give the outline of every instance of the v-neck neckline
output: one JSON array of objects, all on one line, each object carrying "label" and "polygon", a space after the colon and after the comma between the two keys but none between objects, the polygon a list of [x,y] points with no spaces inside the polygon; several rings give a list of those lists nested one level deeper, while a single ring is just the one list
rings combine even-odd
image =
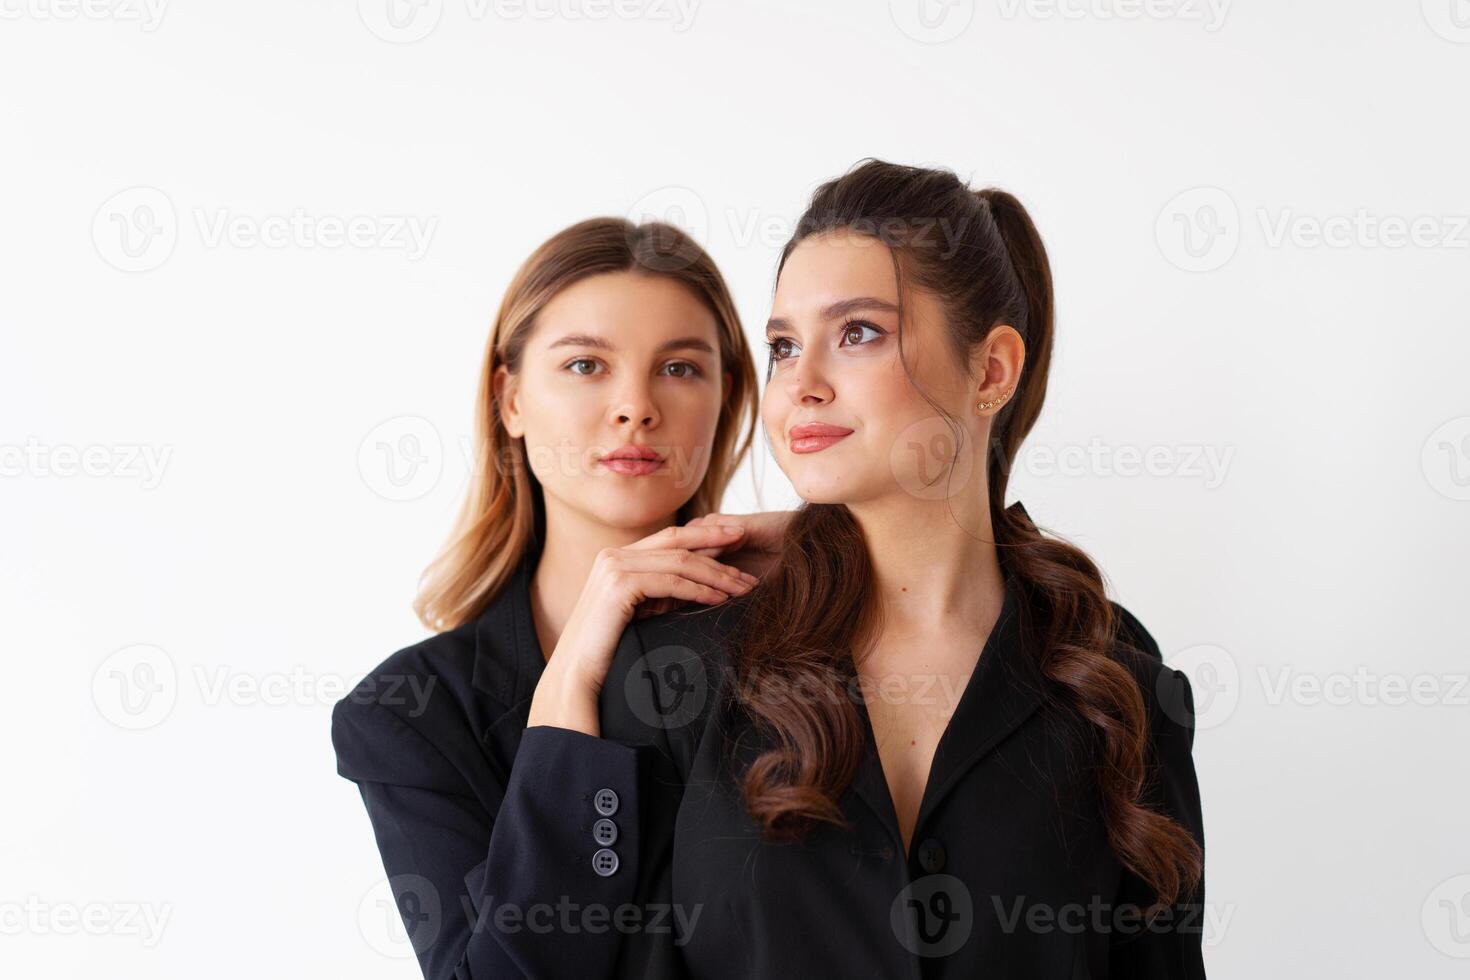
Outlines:
[{"label": "v-neck neckline", "polygon": [[[963,768],[974,742],[970,736],[977,734],[977,725],[986,720],[980,702],[988,702],[1006,693],[1008,664],[996,665],[998,659],[1018,659],[1007,654],[1025,653],[1020,650],[1020,600],[1018,584],[1010,573],[1003,572],[1004,594],[1002,606],[931,757],[909,845],[919,838],[926,821]],[[883,765],[865,696],[857,699],[858,713],[863,727],[865,747],[853,788],[884,824],[906,861],[912,856],[911,848],[905,847],[893,795]]]}]

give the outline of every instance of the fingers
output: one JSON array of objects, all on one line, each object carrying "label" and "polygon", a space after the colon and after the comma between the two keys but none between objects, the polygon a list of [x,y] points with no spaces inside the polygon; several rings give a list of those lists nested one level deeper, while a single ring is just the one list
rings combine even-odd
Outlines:
[{"label": "fingers", "polygon": [[646,550],[676,548],[690,550],[726,547],[742,539],[745,533],[744,529],[736,525],[692,524],[667,527],[627,547]]},{"label": "fingers", "polygon": [[[693,519],[687,523],[685,527],[704,526],[740,527],[741,525],[734,519],[727,520],[723,519],[724,515],[716,514],[707,514]],[[741,534],[733,537],[730,543],[725,545],[689,549],[699,554],[711,557],[717,556],[732,548],[737,548],[743,545],[745,535]]]},{"label": "fingers", "polygon": [[779,551],[793,512],[789,511],[773,511],[750,515],[746,528],[746,547],[773,552]]},{"label": "fingers", "polygon": [[713,604],[749,591],[759,580],[739,569],[722,563],[710,557],[679,549],[649,550],[623,549],[605,559],[619,592],[633,602],[664,598]]},{"label": "fingers", "polygon": [[[627,602],[641,606],[640,619],[650,608],[664,611],[681,601],[715,604],[750,590],[760,580],[737,567],[716,561],[715,557],[730,549],[738,549],[746,534],[742,526],[711,523],[667,527],[627,547],[605,550],[598,559],[614,577],[615,591]],[[667,603],[650,602],[667,599]]]},{"label": "fingers", "polygon": [[749,514],[734,515],[718,513],[703,515],[690,521],[686,526],[700,526],[713,525],[738,527],[744,532],[739,542],[739,547],[771,552],[779,551],[794,511],[768,511]]},{"label": "fingers", "polygon": [[[634,552],[629,555],[629,567],[645,574],[661,574],[733,595],[742,594],[755,585],[758,580],[738,568],[721,562],[712,557],[677,549],[655,552]],[[691,598],[687,591],[674,591],[670,584],[670,591],[649,594],[649,596],[662,595],[683,599]]]}]

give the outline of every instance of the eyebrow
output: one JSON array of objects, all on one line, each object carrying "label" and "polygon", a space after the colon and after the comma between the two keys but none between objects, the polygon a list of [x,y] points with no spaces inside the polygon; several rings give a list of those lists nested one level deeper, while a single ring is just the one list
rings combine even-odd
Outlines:
[{"label": "eyebrow", "polygon": [[[828,320],[835,319],[859,310],[873,310],[896,314],[900,312],[898,306],[892,302],[874,297],[857,297],[837,301],[824,308],[821,312],[822,318]],[[768,322],[766,328],[767,334],[783,329],[790,329],[791,323],[786,318],[772,317]]]},{"label": "eyebrow", "polygon": [[[585,347],[608,351],[616,350],[614,345],[604,337],[585,334],[570,334],[562,337],[549,345],[549,349],[568,346],[575,347]],[[655,352],[659,354],[679,350],[694,350],[712,354],[716,352],[707,341],[693,336],[673,339],[661,344]]]}]

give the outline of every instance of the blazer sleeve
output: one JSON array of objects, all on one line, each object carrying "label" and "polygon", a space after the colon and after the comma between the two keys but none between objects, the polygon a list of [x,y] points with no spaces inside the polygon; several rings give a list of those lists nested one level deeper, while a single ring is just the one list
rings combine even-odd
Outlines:
[{"label": "blazer sleeve", "polygon": [[[1160,657],[1151,673],[1154,692],[1144,691],[1150,714],[1149,778],[1145,797],[1154,808],[1181,824],[1198,843],[1203,858],[1204,836],[1200,794],[1192,753],[1195,725],[1194,701],[1190,683],[1185,673],[1163,665]],[[1205,904],[1204,873],[1196,884],[1147,926],[1138,918],[1116,918],[1110,957],[1110,975],[1148,980],[1202,980],[1205,976],[1202,947]],[[1151,888],[1138,876],[1125,867],[1115,906],[1120,909],[1147,909],[1156,898]],[[1146,647],[1157,657],[1157,645],[1144,633]]]},{"label": "blazer sleeve", "polygon": [[641,749],[559,728],[538,725],[523,732],[499,812],[491,814],[452,759],[406,719],[380,703],[343,700],[333,711],[332,733],[340,774],[357,783],[369,816],[392,892],[426,980],[470,980],[583,978],[611,975],[618,950],[615,914],[632,899],[639,873]]},{"label": "blazer sleeve", "polygon": [[[570,933],[551,931],[517,935],[510,949],[529,977],[632,978],[639,980],[684,980],[688,973],[680,950],[703,910],[683,908],[673,902],[672,874],[675,828],[690,766],[712,706],[722,691],[725,672],[698,652],[706,646],[706,636],[675,613],[633,623],[621,639],[599,699],[600,737],[551,726],[530,727],[524,732],[489,851],[482,891],[524,905],[556,896],[606,924],[594,931],[581,922]],[[608,818],[601,794],[615,791],[617,840],[605,846],[617,871],[599,878],[593,865],[604,846],[594,839],[594,824]],[[692,621],[709,630],[721,620],[711,616]]]}]

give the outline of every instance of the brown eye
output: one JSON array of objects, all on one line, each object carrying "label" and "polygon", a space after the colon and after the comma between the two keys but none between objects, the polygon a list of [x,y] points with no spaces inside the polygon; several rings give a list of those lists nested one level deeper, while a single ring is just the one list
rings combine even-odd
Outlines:
[{"label": "brown eye", "polygon": [[[885,332],[870,323],[859,321],[853,321],[844,327],[842,333],[842,346],[856,346],[871,342],[883,336]],[[862,332],[866,330],[873,332],[876,336],[864,341]],[[849,344],[849,338],[854,338]]]},{"label": "brown eye", "polygon": [[782,360],[792,356],[791,347],[794,346],[789,338],[778,338],[773,341],[768,341],[767,345],[770,352],[770,358],[773,360]]},{"label": "brown eye", "polygon": [[696,377],[701,373],[697,365],[686,361],[675,361],[668,364],[665,368],[672,369],[678,369],[676,373],[670,376],[681,378],[691,378]]},{"label": "brown eye", "polygon": [[[596,373],[597,363],[595,360],[588,358],[578,358],[567,363],[566,368],[575,374],[584,375],[590,375]],[[577,365],[585,365],[589,367],[589,370],[579,370]]]}]

